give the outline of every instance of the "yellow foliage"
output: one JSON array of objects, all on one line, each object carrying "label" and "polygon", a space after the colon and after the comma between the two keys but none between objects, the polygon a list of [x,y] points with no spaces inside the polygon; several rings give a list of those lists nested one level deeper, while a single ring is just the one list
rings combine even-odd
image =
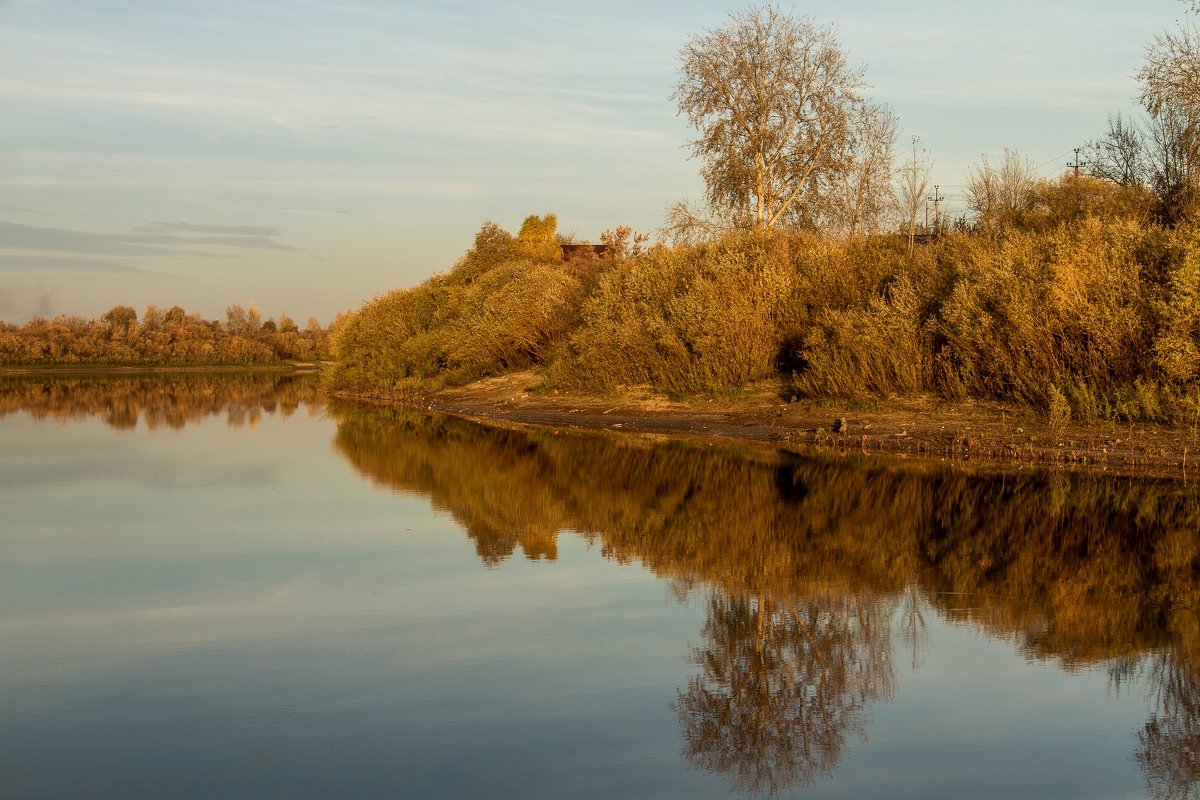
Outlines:
[{"label": "yellow foliage", "polygon": [[900,236],[875,236],[840,242],[797,231],[734,233],[696,244],[632,249],[621,257],[563,262],[554,239],[555,217],[528,217],[517,238],[487,222],[453,270],[414,288],[377,297],[350,317],[336,339],[339,386],[391,390],[460,382],[510,369],[542,367],[550,382],[605,391],[624,385],[645,385],[678,394],[733,390],[757,379],[794,376],[794,388],[810,396],[927,393],[1017,401],[1071,419],[1109,418],[1192,421],[1200,402],[1200,231],[1182,228],[1166,230],[1146,222],[1141,196],[1091,180],[1036,184],[1021,209],[1026,216],[988,231],[951,233],[911,254]]}]

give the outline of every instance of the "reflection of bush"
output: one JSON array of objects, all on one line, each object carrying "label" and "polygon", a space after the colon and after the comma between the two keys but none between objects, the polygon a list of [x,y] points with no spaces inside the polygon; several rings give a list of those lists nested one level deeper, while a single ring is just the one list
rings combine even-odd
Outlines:
[{"label": "reflection of bush", "polygon": [[140,418],[149,429],[178,428],[207,416],[225,414],[231,427],[256,424],[263,411],[280,413],[287,417],[302,405],[311,407],[323,402],[315,376],[272,373],[174,373],[123,377],[0,377],[0,415],[23,411],[38,419],[78,419],[95,416],[118,429],[135,428]]},{"label": "reflection of bush", "polygon": [[[335,446],[359,469],[381,486],[428,495],[436,509],[449,512],[475,541],[479,556],[491,567],[512,554],[519,544],[529,558],[555,558],[557,533],[572,526],[573,515],[552,487],[554,465],[522,434],[488,430],[444,417],[384,409],[369,410],[338,404],[330,408],[340,421]],[[514,484],[520,484],[519,494],[513,495]]]},{"label": "reflection of bush", "polygon": [[863,733],[869,706],[893,692],[892,633],[896,622],[916,662],[922,633],[921,596],[944,616],[1012,640],[1030,658],[1057,658],[1065,669],[1105,662],[1118,682],[1135,672],[1145,678],[1156,700],[1137,755],[1153,791],[1161,797],[1192,797],[1200,783],[1200,624],[1200,495],[1178,483],[1030,470],[978,476],[936,466],[892,468],[873,463],[673,444],[660,446],[638,439],[491,429],[438,415],[337,406],[338,446],[355,467],[383,486],[426,494],[465,523],[484,561],[494,565],[521,545],[529,556],[552,554],[554,538],[563,530],[576,530],[617,560],[637,560],[681,586],[711,585],[703,642],[692,653],[697,671],[675,701],[691,762],[728,775],[735,787],[772,794],[833,770],[849,737]]},{"label": "reflection of bush", "polygon": [[453,419],[403,411],[337,406],[338,446],[355,467],[382,485],[425,494],[466,524],[481,553],[493,564],[520,546],[530,555],[551,554],[556,533],[571,529],[599,542],[605,553],[619,560],[640,560],[659,575],[714,584],[727,592],[755,595],[766,592],[779,599],[802,596],[813,586],[863,587],[877,593],[896,593],[915,584],[944,614],[983,626],[996,635],[1013,637],[1030,657],[1059,657],[1067,666],[1143,652],[1178,636],[1174,622],[1200,590],[1200,497],[1180,484],[1028,470],[998,475],[972,475],[935,467],[902,469],[758,452],[746,455],[727,450],[680,445],[658,446],[640,440],[489,429]]}]

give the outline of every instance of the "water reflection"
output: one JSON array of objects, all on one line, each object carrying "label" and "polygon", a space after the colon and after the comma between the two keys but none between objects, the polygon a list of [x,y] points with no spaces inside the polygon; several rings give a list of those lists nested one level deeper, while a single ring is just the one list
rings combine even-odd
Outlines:
[{"label": "water reflection", "polygon": [[686,743],[685,754],[698,767],[730,775],[734,789],[772,795],[832,772],[850,735],[865,738],[866,711],[871,701],[891,699],[895,679],[891,661],[890,602],[837,592],[822,592],[777,602],[768,594],[753,598],[712,591],[709,596],[703,644],[693,649],[693,662],[700,670],[678,694],[676,708]]},{"label": "water reflection", "polygon": [[1195,652],[1185,653],[1179,648],[1168,648],[1148,658],[1138,667],[1148,678],[1152,712],[1138,736],[1140,748],[1136,757],[1156,798],[1182,799],[1200,797],[1200,676]]},{"label": "water reflection", "polygon": [[382,486],[427,496],[464,526],[483,562],[494,568],[520,548],[528,558],[555,558],[557,535],[574,530],[618,561],[639,561],[680,587],[705,587],[708,617],[691,658],[698,671],[679,692],[675,705],[690,761],[725,775],[737,789],[773,795],[833,771],[848,742],[865,735],[871,704],[889,700],[894,692],[893,635],[897,632],[915,666],[921,661],[925,609],[1008,641],[1029,659],[1052,660],[1066,671],[1105,665],[1118,689],[1134,681],[1152,700],[1136,757],[1156,797],[1188,797],[1200,792],[1200,497],[1180,483],[1027,470],[979,476],[933,465],[902,469],[875,463],[594,436],[560,436],[548,431],[497,430],[421,413],[334,405],[338,449],[356,469]]},{"label": "water reflection", "polygon": [[0,376],[0,418],[22,410],[36,419],[72,420],[98,417],[113,428],[127,431],[136,428],[140,421],[150,430],[166,428],[178,429],[209,416],[225,415],[231,428],[257,425],[265,413],[289,416],[305,405],[311,412],[324,406],[316,375],[269,372],[172,372],[121,376],[102,375],[60,376]]}]

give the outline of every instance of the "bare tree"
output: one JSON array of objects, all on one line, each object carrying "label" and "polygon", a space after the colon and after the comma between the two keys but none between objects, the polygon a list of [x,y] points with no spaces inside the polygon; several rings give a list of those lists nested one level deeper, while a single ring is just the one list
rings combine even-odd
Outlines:
[{"label": "bare tree", "polygon": [[1200,201],[1200,124],[1188,115],[1170,106],[1164,106],[1148,122],[1149,159],[1148,175],[1150,187],[1157,196],[1162,220],[1166,225],[1173,225],[1193,216]]},{"label": "bare tree", "polygon": [[851,125],[851,135],[845,142],[846,148],[823,179],[818,178],[815,188],[818,208],[817,221],[824,228],[852,238],[861,233],[878,233],[895,201],[891,189],[897,131],[897,118],[890,108],[863,102],[854,109]]},{"label": "bare tree", "polygon": [[833,168],[852,134],[853,112],[861,103],[862,69],[848,66],[845,54],[831,29],[818,27],[810,18],[794,18],[769,5],[733,14],[725,26],[694,37],[681,52],[681,76],[672,97],[678,103],[679,111],[701,135],[690,145],[694,156],[705,162],[702,171],[710,205],[729,216],[762,229],[770,229],[804,203],[811,181]]},{"label": "bare tree", "polygon": [[1091,175],[1125,186],[1139,186],[1143,184],[1147,167],[1145,163],[1147,152],[1144,134],[1136,122],[1119,114],[1108,116],[1108,131],[1103,138],[1086,144],[1088,171]]},{"label": "bare tree", "polygon": [[909,254],[913,253],[917,220],[929,191],[930,177],[932,166],[925,151],[919,148],[919,137],[913,135],[911,157],[898,170],[898,184],[896,195],[898,211],[907,229],[909,241]]},{"label": "bare tree", "polygon": [[965,197],[968,207],[976,216],[979,223],[986,228],[1003,228],[1013,223],[1029,197],[1035,183],[1034,167],[1028,159],[1022,159],[1017,151],[1004,148],[1001,164],[994,166],[990,163],[986,154],[982,156],[979,164],[968,169]]},{"label": "bare tree", "polygon": [[731,228],[729,221],[716,214],[702,204],[685,198],[668,206],[664,223],[658,234],[673,245],[689,245],[717,237]]},{"label": "bare tree", "polygon": [[[1137,75],[1142,87],[1140,99],[1150,116],[1148,128],[1149,150],[1149,183],[1159,199],[1161,217],[1166,224],[1173,225],[1193,215],[1200,192],[1200,32],[1190,23],[1180,23],[1178,30],[1161,33],[1147,48],[1145,63]],[[1189,11],[1200,13],[1200,1],[1188,0]]]}]

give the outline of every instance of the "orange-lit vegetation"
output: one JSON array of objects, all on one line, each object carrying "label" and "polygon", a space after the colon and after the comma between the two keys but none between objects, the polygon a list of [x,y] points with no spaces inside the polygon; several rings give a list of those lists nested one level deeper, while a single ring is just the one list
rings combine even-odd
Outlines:
[{"label": "orange-lit vegetation", "polygon": [[493,224],[485,224],[476,236],[474,246],[447,274],[435,276],[418,287],[382,294],[345,318],[333,339],[338,364],[333,379],[337,387],[365,393],[388,392],[465,382],[490,374],[549,362],[560,351],[569,332],[579,326],[579,310],[599,265],[593,258],[562,262],[554,215],[543,217],[529,216],[516,237]]},{"label": "orange-lit vegetation", "polygon": [[764,378],[778,378],[788,390],[812,397],[917,394],[1013,401],[1080,420],[1117,419],[1194,423],[1200,414],[1200,227],[1188,224],[1166,229],[1151,220],[1154,197],[1146,191],[1070,173],[1055,181],[1029,181],[1012,202],[984,209],[972,230],[950,232],[910,253],[905,236],[889,235],[833,239],[811,231],[731,232],[705,242],[615,252],[607,257],[564,261],[549,247],[539,253],[489,222],[479,231],[475,245],[451,271],[414,288],[384,294],[352,313],[334,339],[336,389],[365,394],[417,391],[528,366],[541,368],[549,385],[600,390],[644,384],[668,393],[721,392]]},{"label": "orange-lit vegetation", "polygon": [[288,360],[311,361],[328,358],[328,332],[311,317],[303,331],[287,315],[263,321],[260,313],[252,304],[248,310],[236,305],[228,308],[226,322],[208,321],[177,306],[165,309],[150,305],[139,319],[133,307],[116,306],[97,319],[89,320],[61,315],[48,320],[39,317],[19,327],[0,324],[0,365],[253,365]]}]

